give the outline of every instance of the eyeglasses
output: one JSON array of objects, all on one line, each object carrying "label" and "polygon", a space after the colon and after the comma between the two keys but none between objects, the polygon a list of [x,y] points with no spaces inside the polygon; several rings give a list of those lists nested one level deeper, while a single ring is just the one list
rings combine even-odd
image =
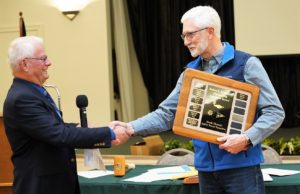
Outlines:
[{"label": "eyeglasses", "polygon": [[25,58],[23,59],[28,59],[41,60],[44,64],[46,62],[48,58],[47,55],[45,55],[39,58]]},{"label": "eyeglasses", "polygon": [[191,32],[187,32],[184,34],[179,35],[181,36],[182,40],[185,40],[185,38],[189,39],[194,38],[192,37],[196,34],[195,33],[199,32],[208,28],[207,26],[206,28],[204,28]]}]

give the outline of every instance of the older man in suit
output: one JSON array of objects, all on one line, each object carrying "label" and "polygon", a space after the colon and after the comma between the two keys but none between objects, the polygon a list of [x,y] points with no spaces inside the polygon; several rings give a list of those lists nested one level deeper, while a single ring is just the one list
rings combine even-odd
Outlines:
[{"label": "older man in suit", "polygon": [[14,167],[14,173],[13,194],[76,194],[80,193],[76,168],[76,161],[74,148],[92,148],[109,147],[113,144],[119,144],[124,142],[129,137],[125,132],[126,123],[117,123],[117,128],[115,123],[109,124],[115,128],[113,130],[109,127],[87,128],[78,127],[73,123],[65,123],[51,97],[43,87],[44,82],[49,78],[48,69],[51,64],[45,53],[42,39],[38,37],[30,36],[15,39],[11,44],[9,50],[9,58],[14,79],[11,87],[8,92],[4,105],[3,115],[6,133],[13,152],[12,159]]}]

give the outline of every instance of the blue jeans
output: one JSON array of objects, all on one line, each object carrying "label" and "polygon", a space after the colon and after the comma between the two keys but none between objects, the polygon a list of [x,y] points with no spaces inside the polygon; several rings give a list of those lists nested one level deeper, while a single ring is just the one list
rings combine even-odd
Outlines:
[{"label": "blue jeans", "polygon": [[264,183],[261,170],[259,165],[255,165],[257,166],[246,167],[233,169],[229,169],[212,172],[205,172],[199,171],[199,186],[201,194],[264,194],[265,192]]}]

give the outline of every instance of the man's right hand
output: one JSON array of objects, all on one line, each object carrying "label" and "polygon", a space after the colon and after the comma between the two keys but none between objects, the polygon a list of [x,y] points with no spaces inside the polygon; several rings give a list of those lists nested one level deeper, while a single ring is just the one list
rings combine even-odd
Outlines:
[{"label": "man's right hand", "polygon": [[112,141],[112,145],[120,145],[125,143],[130,137],[134,132],[131,125],[120,121],[112,121],[109,125],[110,128],[113,129],[114,132],[116,136],[116,139]]}]

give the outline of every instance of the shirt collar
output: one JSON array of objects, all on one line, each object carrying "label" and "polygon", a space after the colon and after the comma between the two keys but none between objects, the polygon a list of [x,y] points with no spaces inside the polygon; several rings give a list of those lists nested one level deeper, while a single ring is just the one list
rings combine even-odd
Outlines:
[{"label": "shirt collar", "polygon": [[215,65],[213,66],[217,65],[218,65],[218,66],[222,64],[222,61],[224,56],[224,52],[226,45],[224,44],[222,44],[222,46],[220,50],[212,56],[210,60],[209,61],[213,60],[216,61]]},{"label": "shirt collar", "polygon": [[44,96],[48,95],[47,94],[47,92],[45,88],[39,85],[32,83],[31,85],[36,89]]},{"label": "shirt collar", "polygon": [[217,62],[217,64],[221,64],[222,62],[222,61],[224,54],[224,50],[226,46],[224,43],[223,46],[221,48],[213,57]]}]

